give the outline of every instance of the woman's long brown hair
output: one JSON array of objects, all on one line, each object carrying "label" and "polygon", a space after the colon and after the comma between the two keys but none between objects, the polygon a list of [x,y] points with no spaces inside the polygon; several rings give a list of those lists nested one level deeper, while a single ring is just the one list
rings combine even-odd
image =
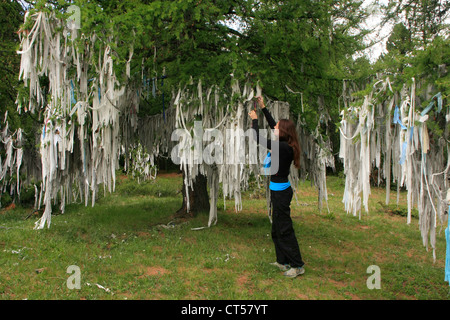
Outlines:
[{"label": "woman's long brown hair", "polygon": [[295,125],[291,120],[281,119],[279,122],[279,139],[285,141],[293,148],[294,154],[293,160],[296,168],[299,169],[300,167],[300,156],[301,150]]}]

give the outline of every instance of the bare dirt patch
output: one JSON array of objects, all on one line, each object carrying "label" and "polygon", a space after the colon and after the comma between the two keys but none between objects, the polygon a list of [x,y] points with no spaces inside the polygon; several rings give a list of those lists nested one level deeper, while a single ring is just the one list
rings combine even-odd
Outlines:
[{"label": "bare dirt patch", "polygon": [[140,271],[144,273],[138,278],[141,278],[145,276],[159,276],[167,274],[171,273],[170,272],[170,271],[160,266],[146,266],[148,267],[143,267]]},{"label": "bare dirt patch", "polygon": [[238,277],[237,277],[236,281],[237,287],[241,290],[248,290],[249,295],[253,295],[253,286],[251,285],[250,276],[248,273],[243,273],[243,274]]},{"label": "bare dirt patch", "polygon": [[171,173],[159,173],[158,172],[157,177],[170,178],[178,178],[182,177],[182,174],[181,173],[173,172]]}]

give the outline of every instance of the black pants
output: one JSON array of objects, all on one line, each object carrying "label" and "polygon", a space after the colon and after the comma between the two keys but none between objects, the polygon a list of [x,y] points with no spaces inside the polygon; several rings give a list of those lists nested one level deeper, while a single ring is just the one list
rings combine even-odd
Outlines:
[{"label": "black pants", "polygon": [[297,239],[294,232],[292,220],[290,214],[290,205],[293,195],[293,191],[291,187],[282,191],[271,191],[272,215],[272,237],[275,247],[277,262],[281,264],[289,264],[292,268],[301,267],[305,264],[302,259]]}]

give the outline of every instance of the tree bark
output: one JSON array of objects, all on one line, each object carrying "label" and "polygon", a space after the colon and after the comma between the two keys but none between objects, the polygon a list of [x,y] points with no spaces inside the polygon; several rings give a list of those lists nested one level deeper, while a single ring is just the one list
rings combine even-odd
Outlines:
[{"label": "tree bark", "polygon": [[176,216],[181,217],[195,217],[199,213],[209,213],[210,208],[209,197],[207,187],[207,177],[198,173],[193,185],[193,189],[190,187],[188,187],[189,201],[189,213],[187,207],[187,201],[185,180],[184,180],[186,172],[183,170],[183,183],[182,192],[183,200],[182,207],[176,212]]}]

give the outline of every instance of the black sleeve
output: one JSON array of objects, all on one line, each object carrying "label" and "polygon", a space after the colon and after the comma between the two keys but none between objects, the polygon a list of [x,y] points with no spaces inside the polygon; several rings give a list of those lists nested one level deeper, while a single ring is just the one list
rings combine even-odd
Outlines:
[{"label": "black sleeve", "polygon": [[265,147],[270,150],[271,150],[272,142],[270,139],[267,139],[259,135],[259,130],[258,119],[254,119],[253,121],[252,119],[252,126],[253,130],[254,138],[257,142],[259,144]]},{"label": "black sleeve", "polygon": [[273,118],[267,108],[268,107],[266,107],[262,109],[263,113],[264,113],[265,117],[268,122],[270,128],[273,129],[275,128],[276,124],[275,120]]}]

